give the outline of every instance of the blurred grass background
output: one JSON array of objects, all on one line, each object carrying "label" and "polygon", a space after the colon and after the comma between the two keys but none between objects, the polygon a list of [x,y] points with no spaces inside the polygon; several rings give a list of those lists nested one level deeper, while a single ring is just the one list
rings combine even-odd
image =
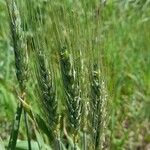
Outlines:
[{"label": "blurred grass background", "polygon": [[[103,69],[104,69],[108,92],[109,110],[109,126],[106,133],[107,137],[106,147],[108,147],[113,150],[150,150],[150,46],[149,48],[150,40],[150,0],[109,0],[105,5],[103,11],[103,21],[101,26],[103,45],[102,56],[104,63]],[[14,114],[16,109],[17,99],[16,89],[17,89],[14,61],[14,55],[13,50],[10,44],[10,36],[8,20],[8,16],[4,0],[0,0],[0,136],[4,141],[9,139],[10,133],[10,126],[12,121],[12,117]],[[20,131],[20,137],[24,139],[23,125]],[[30,90],[30,99],[35,99],[32,90]],[[34,100],[29,103],[34,107]]]}]

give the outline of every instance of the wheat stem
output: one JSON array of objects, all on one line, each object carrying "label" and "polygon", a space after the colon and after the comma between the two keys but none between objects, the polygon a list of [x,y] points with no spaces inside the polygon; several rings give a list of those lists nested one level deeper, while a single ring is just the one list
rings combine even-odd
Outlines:
[{"label": "wheat stem", "polygon": [[22,108],[23,108],[21,103],[20,103],[17,108],[17,111],[16,111],[14,120],[12,129],[10,138],[8,146],[8,150],[14,150],[16,147],[17,140],[19,129],[21,117],[22,112]]},{"label": "wheat stem", "polygon": [[31,140],[30,136],[29,127],[28,120],[27,113],[24,109],[23,113],[24,111],[24,119],[26,130],[28,143],[28,149],[31,150],[32,149],[31,146]]}]

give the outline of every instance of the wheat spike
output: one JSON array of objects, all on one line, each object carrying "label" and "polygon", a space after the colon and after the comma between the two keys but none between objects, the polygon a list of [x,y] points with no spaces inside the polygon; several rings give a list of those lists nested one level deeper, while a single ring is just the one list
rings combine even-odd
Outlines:
[{"label": "wheat spike", "polygon": [[75,144],[77,141],[77,133],[79,129],[80,125],[81,113],[81,105],[82,107],[81,98],[81,92],[79,84],[79,80],[78,77],[77,72],[74,67],[73,64],[72,59],[71,61],[71,56],[65,47],[61,49],[60,56],[60,60],[62,76],[63,80],[64,88],[66,96],[66,103],[68,112],[68,116],[69,122],[73,130],[74,142]]},{"label": "wheat spike", "polygon": [[91,99],[90,103],[91,109],[91,127],[93,132],[93,136],[94,149],[99,149],[101,147],[100,145],[102,141],[100,141],[102,136],[102,132],[104,127],[104,117],[106,112],[105,111],[106,95],[105,84],[101,77],[100,72],[97,65],[94,65],[93,69],[91,73],[90,81],[91,85]]},{"label": "wheat spike", "polygon": [[14,49],[15,57],[16,75],[18,80],[21,91],[22,92],[24,92],[26,88],[26,83],[28,75],[28,57],[27,50],[26,39],[25,34],[21,26],[21,22],[20,15],[15,2],[14,0],[13,0],[9,3],[8,1],[7,4],[8,8],[11,21],[10,20],[10,24],[12,35],[13,45]]},{"label": "wheat spike", "polygon": [[50,129],[56,129],[58,119],[57,108],[57,104],[56,91],[52,78],[52,76],[47,66],[46,60],[47,62],[47,60],[45,56],[43,51],[39,49],[38,50],[36,54],[37,54],[36,69],[37,72],[36,73],[38,84],[40,100],[41,106],[42,104],[42,109],[48,122],[48,127],[49,125]]}]

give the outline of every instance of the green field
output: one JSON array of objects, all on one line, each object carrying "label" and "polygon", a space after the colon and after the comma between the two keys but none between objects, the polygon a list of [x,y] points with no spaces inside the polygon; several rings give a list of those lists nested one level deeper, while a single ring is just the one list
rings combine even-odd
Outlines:
[{"label": "green field", "polygon": [[[15,140],[17,140],[17,145],[15,146],[17,150],[28,150],[31,142],[31,150],[46,149],[62,150],[69,149],[98,150],[102,149],[107,150],[150,150],[150,1],[148,0],[81,0],[56,0],[52,1],[48,0],[0,0],[0,150],[7,149],[14,150]],[[22,114],[19,131],[17,138],[13,135],[13,121],[19,104],[22,104]],[[11,144],[10,136],[14,140]]]}]

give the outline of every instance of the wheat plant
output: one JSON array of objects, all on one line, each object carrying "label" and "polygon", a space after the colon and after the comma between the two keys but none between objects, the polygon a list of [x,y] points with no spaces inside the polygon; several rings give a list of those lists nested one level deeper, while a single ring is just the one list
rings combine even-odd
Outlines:
[{"label": "wheat plant", "polygon": [[[19,84],[20,91],[19,98],[24,101],[26,98],[26,85],[28,74],[27,76],[28,70],[28,57],[27,50],[26,39],[25,34],[22,28],[22,25],[20,16],[15,0],[10,0],[12,1],[6,0],[7,7],[9,15],[10,23],[10,27],[12,36],[12,40],[15,57],[16,74]],[[21,116],[23,108],[22,103],[19,103],[17,109],[15,116],[10,139],[8,149],[15,149],[18,135],[18,131],[19,129]],[[25,121],[27,132],[29,145],[29,149],[31,149],[30,139],[28,130],[28,126],[26,113],[24,110]]]}]

